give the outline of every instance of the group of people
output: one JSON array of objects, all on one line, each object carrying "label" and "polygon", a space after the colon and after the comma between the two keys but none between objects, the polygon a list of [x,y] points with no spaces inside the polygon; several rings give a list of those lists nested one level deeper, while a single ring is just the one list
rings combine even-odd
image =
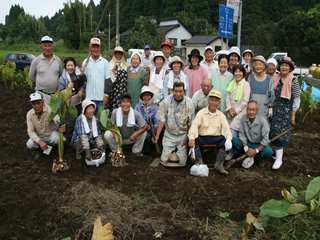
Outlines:
[{"label": "group of people", "polygon": [[188,158],[188,148],[194,148],[197,158],[202,159],[204,149],[211,147],[217,149],[215,167],[221,174],[229,174],[224,168],[224,163],[238,155],[247,154],[241,165],[245,168],[250,168],[259,158],[275,158],[272,168],[279,169],[283,161],[283,149],[288,145],[289,134],[284,135],[270,144],[270,140],[291,128],[295,123],[295,116],[300,104],[300,86],[293,74],[294,64],[290,57],[285,57],[278,62],[274,59],[265,60],[263,56],[254,54],[249,48],[241,54],[239,48],[233,47],[218,56],[218,62],[214,61],[214,49],[210,46],[205,47],[204,58],[198,49],[193,49],[188,56],[186,65],[179,56],[171,56],[173,47],[169,39],[161,42],[161,49],[152,56],[149,45],[145,44],[143,56],[134,51],[127,61],[124,50],[120,45],[115,48],[110,62],[101,55],[101,42],[99,38],[91,38],[89,45],[90,54],[78,67],[74,58],[64,58],[64,68],[60,59],[53,54],[53,39],[45,35],[41,40],[42,54],[33,60],[30,69],[29,78],[35,82],[35,92],[29,96],[33,108],[27,114],[28,139],[27,148],[44,150],[58,142],[58,132],[65,132],[66,126],[59,124],[59,120],[47,121],[51,111],[49,106],[50,96],[56,92],[71,87],[73,95],[69,102],[78,109],[78,118],[71,122],[73,132],[69,142],[76,148],[76,158],[81,160],[83,152],[87,161],[92,159],[90,150],[94,147],[105,151],[106,144],[111,151],[117,151],[117,138],[111,131],[102,132],[96,114],[99,108],[110,113],[110,120],[121,130],[122,144],[130,147],[136,156],[143,156],[143,149],[149,146],[162,144],[161,163],[168,167],[185,166]]}]

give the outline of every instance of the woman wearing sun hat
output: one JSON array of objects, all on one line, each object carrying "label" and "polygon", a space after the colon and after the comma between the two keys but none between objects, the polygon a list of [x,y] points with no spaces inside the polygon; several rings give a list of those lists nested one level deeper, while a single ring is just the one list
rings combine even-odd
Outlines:
[{"label": "woman wearing sun hat", "polygon": [[253,57],[253,73],[249,75],[248,80],[251,90],[251,95],[250,99],[257,101],[259,110],[258,114],[267,118],[271,117],[272,111],[272,106],[274,99],[274,86],[271,77],[266,74],[266,61],[264,57],[260,55]]},{"label": "woman wearing sun hat", "polygon": [[198,49],[192,49],[191,53],[188,56],[188,58],[190,65],[185,68],[184,71],[188,79],[189,93],[189,97],[191,98],[195,92],[201,88],[201,84],[203,80],[207,80],[208,78],[208,73],[206,69],[202,66],[201,67],[200,63],[203,59]]},{"label": "woman wearing sun hat", "polygon": [[[294,64],[290,57],[284,57],[279,63],[278,69],[280,72],[274,80],[275,92],[275,100],[273,106],[273,115],[271,120],[270,139],[274,137],[295,125],[295,115],[300,105],[300,94],[301,92],[299,83],[297,79],[293,76]],[[283,150],[288,144],[290,136],[286,135],[275,141],[274,144],[276,155],[276,159],[272,167],[274,169],[278,169],[282,166]]]},{"label": "woman wearing sun hat", "polygon": [[166,60],[164,55],[161,51],[157,51],[154,56],[153,58],[153,62],[154,66],[152,68],[150,72],[150,75],[149,86],[154,95],[154,101],[155,103],[159,103],[163,98],[163,90],[165,75],[166,70],[164,65]]},{"label": "woman wearing sun hat", "polygon": [[188,95],[188,81],[187,77],[183,71],[183,68],[184,64],[180,57],[179,56],[175,56],[171,58],[171,60],[169,64],[169,71],[167,71],[164,82],[164,89],[163,87],[164,96],[167,96],[171,94],[173,88],[173,84],[176,82],[182,82],[186,85],[185,86],[186,95]]}]

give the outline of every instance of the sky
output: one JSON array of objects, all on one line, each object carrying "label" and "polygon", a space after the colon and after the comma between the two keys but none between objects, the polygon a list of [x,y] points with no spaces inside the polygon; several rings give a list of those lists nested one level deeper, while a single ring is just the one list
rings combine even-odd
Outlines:
[{"label": "sky", "polygon": [[[5,20],[5,16],[8,15],[11,6],[17,4],[18,4],[23,7],[26,13],[32,15],[36,17],[44,16],[49,15],[47,16],[52,17],[58,10],[63,8],[63,3],[68,2],[68,0],[0,0],[0,23],[4,24]],[[90,0],[82,0],[82,2],[87,4]],[[99,4],[100,0],[94,0],[95,4]]]}]

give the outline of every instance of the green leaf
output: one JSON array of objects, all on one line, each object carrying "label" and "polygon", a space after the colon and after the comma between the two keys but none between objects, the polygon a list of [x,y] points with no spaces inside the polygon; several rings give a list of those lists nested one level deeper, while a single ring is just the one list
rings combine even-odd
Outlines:
[{"label": "green leaf", "polygon": [[101,111],[99,115],[100,115],[99,120],[102,126],[103,130],[107,130],[108,121],[109,121],[107,114],[107,112],[103,110],[104,111]]},{"label": "green leaf", "polygon": [[69,105],[68,108],[68,112],[72,118],[78,117],[77,116],[78,112],[75,106],[71,105]]},{"label": "green leaf", "polygon": [[277,218],[281,218],[285,217],[289,215],[288,210],[290,206],[290,203],[284,200],[277,200],[271,199],[263,204],[260,208],[260,215],[263,216],[267,216]]},{"label": "green leaf", "polygon": [[308,204],[320,191],[320,176],[318,177],[317,177],[310,181],[310,182],[307,188],[305,196],[305,200]]},{"label": "green leaf", "polygon": [[228,212],[223,212],[219,211],[218,214],[218,216],[225,219],[230,217],[230,213]]},{"label": "green leaf", "polygon": [[295,188],[293,186],[291,187],[290,188],[290,192],[294,198],[298,198],[298,194]]},{"label": "green leaf", "polygon": [[298,214],[307,210],[309,208],[305,205],[300,203],[293,203],[295,204],[291,204],[288,210],[289,215],[294,215]]},{"label": "green leaf", "polygon": [[51,116],[49,121],[50,121],[54,118],[53,117],[57,115],[57,114],[60,115],[60,110],[61,112],[63,102],[60,96],[56,94],[54,94],[53,96],[52,94],[49,105],[51,109]]}]

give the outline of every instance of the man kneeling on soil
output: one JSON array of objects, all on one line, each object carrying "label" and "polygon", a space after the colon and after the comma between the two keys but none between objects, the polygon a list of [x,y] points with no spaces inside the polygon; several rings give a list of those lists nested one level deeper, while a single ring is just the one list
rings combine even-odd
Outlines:
[{"label": "man kneeling on soil", "polygon": [[[116,124],[120,131],[122,137],[122,141],[124,145],[133,145],[132,149],[132,153],[139,157],[143,157],[142,151],[143,147],[147,134],[147,130],[150,128],[143,118],[140,113],[139,113],[131,107],[131,96],[127,94],[122,96],[120,106],[119,108],[113,110],[111,117],[111,121]],[[115,139],[111,131],[106,131],[104,135],[104,139],[108,144],[112,152],[116,152],[117,148]]]},{"label": "man kneeling on soil", "polygon": [[225,116],[222,112],[217,109],[219,106],[221,97],[221,93],[216,90],[211,90],[209,94],[208,103],[208,107],[203,109],[198,112],[192,124],[188,134],[189,140],[189,147],[194,148],[196,145],[200,147],[195,148],[196,152],[196,156],[201,156],[200,150],[201,146],[210,145],[216,145],[218,151],[215,164],[215,168],[222,174],[228,174],[223,165],[224,164],[225,152],[231,150],[232,146],[232,134],[229,125]]},{"label": "man kneeling on soil", "polygon": [[63,125],[58,128],[58,122],[55,118],[52,122],[49,122],[49,117],[51,113],[51,108],[45,103],[41,94],[37,92],[30,95],[30,100],[32,105],[32,109],[28,111],[26,118],[27,124],[27,131],[29,136],[29,140],[27,141],[26,145],[28,149],[39,149],[39,148],[48,154],[50,153],[51,146],[58,144],[59,136],[58,129],[60,133],[65,131],[65,125]]},{"label": "man kneeling on soil", "polygon": [[173,94],[165,98],[160,104],[158,115],[160,121],[158,126],[156,135],[155,142],[157,142],[162,131],[165,125],[165,130],[163,140],[163,150],[161,156],[161,161],[160,163],[168,167],[181,167],[185,166],[187,158],[187,152],[186,148],[187,142],[187,135],[188,129],[192,120],[194,116],[194,108],[191,99],[185,96],[184,97],[185,92],[184,83],[182,82],[175,82],[173,86]]},{"label": "man kneeling on soil", "polygon": [[269,125],[266,119],[258,115],[257,114],[258,110],[258,106],[256,101],[252,100],[248,102],[247,109],[247,114],[241,119],[239,137],[234,137],[232,141],[235,150],[240,154],[244,153],[248,156],[242,163],[243,168],[250,168],[254,163],[254,158],[259,156],[260,158],[271,157],[273,152],[270,146],[268,146],[269,142],[269,132],[270,130]]},{"label": "man kneeling on soil", "polygon": [[81,153],[85,151],[85,157],[87,161],[91,161],[92,157],[91,150],[95,148],[103,152],[104,145],[98,123],[96,117],[94,116],[96,109],[96,105],[92,100],[85,99],[82,103],[82,114],[77,117],[75,125],[71,142],[74,146],[76,150],[76,159],[79,160],[81,159]]}]

